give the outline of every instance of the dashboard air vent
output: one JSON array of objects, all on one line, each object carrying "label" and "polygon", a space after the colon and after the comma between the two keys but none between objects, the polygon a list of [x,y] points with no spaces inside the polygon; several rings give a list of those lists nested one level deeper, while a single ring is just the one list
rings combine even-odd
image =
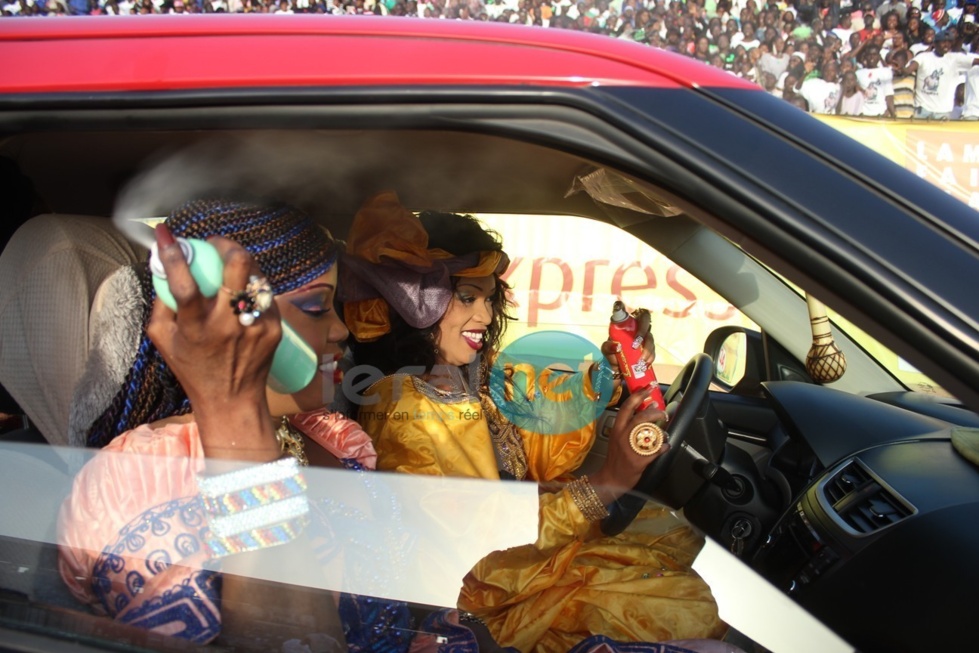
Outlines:
[{"label": "dashboard air vent", "polygon": [[832,477],[825,487],[825,494],[830,503],[834,505],[841,501],[856,490],[872,480],[869,475],[862,466],[851,461]]},{"label": "dashboard air vent", "polygon": [[823,485],[824,497],[841,522],[857,534],[864,535],[872,533],[898,522],[914,513],[915,509],[902,498],[878,480],[858,460],[851,460],[831,476]]}]

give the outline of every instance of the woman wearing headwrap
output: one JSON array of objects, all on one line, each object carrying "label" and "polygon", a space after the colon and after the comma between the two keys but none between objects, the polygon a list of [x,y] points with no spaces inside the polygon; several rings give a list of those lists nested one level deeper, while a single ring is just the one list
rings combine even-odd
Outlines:
[{"label": "woman wearing headwrap", "polygon": [[[572,476],[587,455],[595,436],[594,409],[609,399],[614,378],[602,364],[560,383],[561,401],[550,400],[560,381],[549,371],[517,385],[514,367],[500,361],[498,347],[507,319],[507,284],[500,278],[509,263],[500,243],[469,216],[425,212],[416,217],[390,191],[369,199],[355,218],[343,262],[340,291],[356,364],[376,367],[384,376],[361,396],[360,422],[375,442],[378,469],[419,474],[536,481],[541,484],[538,539],[534,543],[489,555],[464,580],[458,606],[483,620],[498,643],[524,651],[615,650],[614,641],[659,642],[721,637],[726,630],[707,585],[689,568],[703,541],[662,509],[648,508],[622,536],[604,538],[597,528],[610,503],[634,486],[646,466],[666,449],[645,456],[628,444],[631,432],[666,415],[653,409],[640,410],[641,392],[625,399],[610,435],[606,463],[589,478]],[[718,642],[685,643],[693,649],[733,650]],[[674,650],[661,643],[628,650]]]},{"label": "woman wearing headwrap", "polygon": [[[410,643],[412,621],[404,603],[364,602],[355,596],[316,592],[248,579],[249,569],[273,552],[276,566],[293,565],[314,574],[316,522],[311,523],[300,462],[357,469],[372,469],[375,457],[369,439],[353,421],[323,410],[322,374],[296,393],[283,394],[266,387],[271,357],[281,334],[280,315],[313,351],[318,360],[333,365],[349,332],[332,308],[337,282],[337,244],[304,213],[290,206],[201,199],[178,207],[157,231],[159,253],[178,312],[155,300],[148,267],[122,269],[110,283],[103,305],[132,307],[102,321],[112,333],[101,337],[77,392],[71,422],[75,437],[103,450],[79,473],[59,519],[60,572],[74,596],[116,621],[205,644],[219,635],[266,651],[277,640],[317,633],[320,651],[326,643],[354,650],[406,650]],[[223,287],[213,299],[202,297],[172,236],[212,240],[224,262]],[[214,467],[230,459],[253,464],[233,472]],[[254,517],[253,507],[266,509],[263,519],[245,526],[242,517]],[[112,378],[125,366],[122,387]]]}]

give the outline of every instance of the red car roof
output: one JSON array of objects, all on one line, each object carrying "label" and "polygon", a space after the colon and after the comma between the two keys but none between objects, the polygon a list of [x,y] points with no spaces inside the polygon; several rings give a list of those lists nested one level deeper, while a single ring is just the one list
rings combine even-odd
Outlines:
[{"label": "red car roof", "polygon": [[632,42],[569,30],[506,25],[486,22],[366,16],[340,17],[317,15],[194,15],[190,16],[159,16],[48,18],[6,18],[0,21],[0,60],[7,62],[0,74],[0,93],[156,90],[282,86],[395,85],[549,85],[556,86],[621,85],[668,88],[699,86],[760,89],[744,80],[691,59]]}]

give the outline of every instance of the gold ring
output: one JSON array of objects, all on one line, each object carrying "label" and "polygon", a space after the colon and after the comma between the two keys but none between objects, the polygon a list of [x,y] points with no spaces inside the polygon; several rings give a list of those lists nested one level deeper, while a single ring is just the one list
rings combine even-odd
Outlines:
[{"label": "gold ring", "polygon": [[636,426],[629,435],[629,443],[632,449],[638,454],[644,456],[650,456],[655,454],[660,451],[665,441],[665,433],[661,427],[651,422],[645,422]]}]

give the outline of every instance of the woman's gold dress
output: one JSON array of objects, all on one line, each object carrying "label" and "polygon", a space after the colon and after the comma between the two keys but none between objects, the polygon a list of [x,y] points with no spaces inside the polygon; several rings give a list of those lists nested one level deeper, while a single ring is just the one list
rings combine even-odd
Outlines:
[{"label": "woman's gold dress", "polygon": [[[482,617],[499,643],[523,651],[564,652],[589,635],[602,634],[619,641],[653,642],[671,640],[722,637],[726,630],[707,584],[690,568],[704,541],[663,507],[648,506],[625,532],[615,537],[602,536],[596,523],[587,522],[568,492],[560,486],[583,461],[596,435],[593,421],[583,428],[571,429],[560,435],[540,435],[518,429],[526,459],[525,473],[516,476],[541,483],[538,541],[491,554],[479,562],[464,579],[458,606]],[[500,457],[478,395],[446,393],[411,375],[392,375],[380,380],[366,394],[377,401],[360,409],[359,421],[371,436],[378,454],[377,470],[498,480],[508,462]],[[587,379],[579,385],[578,400],[593,401],[598,399]],[[573,415],[560,416],[563,409],[575,410],[572,403],[548,417],[552,425]],[[538,382],[546,383],[547,371]]]}]

